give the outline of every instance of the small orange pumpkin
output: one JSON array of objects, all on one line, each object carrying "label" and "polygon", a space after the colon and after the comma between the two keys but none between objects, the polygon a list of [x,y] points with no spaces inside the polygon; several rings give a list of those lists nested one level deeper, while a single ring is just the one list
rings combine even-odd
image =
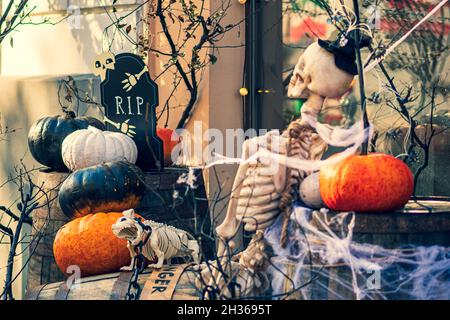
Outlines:
[{"label": "small orange pumpkin", "polygon": [[[174,130],[167,128],[157,128],[157,135],[163,142],[164,159],[164,163],[167,167],[168,166],[172,164],[172,157],[171,159],[172,152],[175,147],[179,142],[180,144],[181,139],[175,132],[174,134]],[[173,134],[173,138],[172,140],[172,136]]]},{"label": "small orange pumpkin", "polygon": [[130,264],[130,254],[127,248],[127,241],[116,237],[112,232],[111,227],[123,214],[121,213],[97,213],[87,215],[73,220],[62,227],[56,234],[53,246],[54,257],[58,266],[62,272],[67,274],[68,267],[74,265],[80,268],[82,276],[93,275],[117,271],[121,267]]},{"label": "small orange pumpkin", "polygon": [[385,154],[374,153],[367,155],[353,155],[336,164],[328,165],[321,168],[319,180],[321,196],[324,202],[330,209],[340,211],[381,212],[396,210],[404,206],[410,198],[413,192],[413,177],[409,168],[400,160]]}]

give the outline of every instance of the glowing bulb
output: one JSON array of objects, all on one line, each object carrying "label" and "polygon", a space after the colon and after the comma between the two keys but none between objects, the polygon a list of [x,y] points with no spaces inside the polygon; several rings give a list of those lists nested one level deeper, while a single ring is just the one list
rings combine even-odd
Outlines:
[{"label": "glowing bulb", "polygon": [[241,96],[247,96],[248,94],[248,89],[244,87],[242,88],[240,88],[239,92]]},{"label": "glowing bulb", "polygon": [[246,0],[239,0],[237,1],[241,4],[244,4],[248,1]]}]

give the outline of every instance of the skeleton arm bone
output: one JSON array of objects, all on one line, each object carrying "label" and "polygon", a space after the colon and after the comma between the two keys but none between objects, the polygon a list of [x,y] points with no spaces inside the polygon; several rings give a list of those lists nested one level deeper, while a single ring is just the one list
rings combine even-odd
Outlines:
[{"label": "skeleton arm bone", "polygon": [[[242,186],[244,181],[249,164],[245,163],[240,164],[233,184],[230,200],[225,218],[221,225],[216,228],[216,231],[220,238],[225,240],[229,240],[236,234],[237,228],[236,211]],[[244,160],[248,159],[249,145],[249,139],[243,143],[243,158]],[[220,241],[219,244],[220,247]]]},{"label": "skeleton arm bone", "polygon": [[105,116],[104,115],[103,121],[106,123],[108,123],[115,127],[115,128],[119,130],[120,128],[120,123],[117,123],[111,120]]},{"label": "skeleton arm bone", "polygon": [[123,89],[127,92],[131,91],[131,90],[137,83],[143,74],[148,71],[148,69],[146,65],[138,74],[134,74],[126,73],[124,74],[128,77],[126,79],[121,82],[124,84]]},{"label": "skeleton arm bone", "polygon": [[[227,243],[231,251],[233,245],[231,239],[236,233],[238,228],[236,216],[236,212],[240,194],[243,183],[246,177],[247,170],[250,165],[247,163],[241,163],[239,166],[233,185],[226,216],[221,225],[220,225],[215,229],[219,237],[217,253],[218,259],[220,259],[220,263],[224,271],[228,270],[227,266],[231,262],[231,258],[229,252],[227,252]],[[213,285],[214,282],[219,283],[223,282],[223,275],[219,274],[219,270],[214,269],[211,274],[209,285]],[[249,156],[249,139],[243,143],[243,159],[246,160]],[[223,289],[228,292],[226,288]]]},{"label": "skeleton arm bone", "polygon": [[133,130],[137,127],[129,124],[130,119],[128,119],[121,123],[117,123],[104,116],[103,121],[110,124],[123,133],[128,135],[128,136],[132,137],[137,133]]}]

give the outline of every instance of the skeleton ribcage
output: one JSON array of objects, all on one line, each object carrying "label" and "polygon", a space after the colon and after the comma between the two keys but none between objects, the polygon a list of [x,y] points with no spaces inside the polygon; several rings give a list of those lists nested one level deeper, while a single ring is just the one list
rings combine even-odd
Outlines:
[{"label": "skeleton ribcage", "polygon": [[[282,190],[277,189],[274,182],[274,175],[281,172],[274,172],[273,161],[266,163],[258,160],[257,164],[249,165],[239,195],[238,203],[236,211],[236,218],[240,221],[245,224],[244,228],[248,231],[262,230],[270,226],[281,212],[280,207],[280,201],[285,201],[292,202],[292,196],[284,194]],[[274,149],[270,142],[268,148],[275,152],[274,150],[289,150],[289,156],[298,159],[311,159],[311,155],[315,158],[317,152],[321,154],[323,151],[323,145],[313,145],[310,132],[306,132],[302,130],[302,134],[298,133],[298,139],[290,139],[281,140],[278,142],[288,144],[291,140],[290,147],[280,145]],[[297,185],[310,173],[300,170],[294,169],[286,170],[286,185]]]},{"label": "skeleton ribcage", "polygon": [[241,190],[236,213],[236,218],[245,224],[245,229],[249,231],[253,231],[257,229],[262,229],[268,226],[276,217],[280,212],[278,207],[279,203],[280,195],[276,190],[272,179],[273,173],[269,168],[260,163],[249,166],[247,170],[247,176],[245,179]]},{"label": "skeleton ribcage", "polygon": [[[161,224],[157,226],[152,226],[152,238],[157,237],[158,249],[161,250],[164,254],[165,259],[168,259],[177,255],[181,251],[187,247],[187,243],[188,239],[186,234],[184,233],[177,232],[175,228],[171,228]],[[154,260],[156,257],[154,252],[151,246],[151,241],[148,241],[143,249],[145,256],[150,260]]]}]

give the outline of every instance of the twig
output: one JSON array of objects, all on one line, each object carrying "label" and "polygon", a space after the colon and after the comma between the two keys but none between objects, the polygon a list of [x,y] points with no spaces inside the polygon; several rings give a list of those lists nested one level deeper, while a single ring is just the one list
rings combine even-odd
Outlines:
[{"label": "twig", "polygon": [[[360,45],[360,32],[359,28],[356,28],[355,33],[355,47],[356,59],[358,71],[359,87],[360,91],[361,107],[362,116],[364,125],[364,130],[370,126],[367,113],[366,106],[366,101],[364,79],[364,72],[361,58]],[[354,11],[356,18],[356,25],[360,25],[360,20],[359,7],[358,0],[353,0]],[[368,151],[368,144],[369,142],[367,138],[361,146],[361,155],[367,155]]]}]

